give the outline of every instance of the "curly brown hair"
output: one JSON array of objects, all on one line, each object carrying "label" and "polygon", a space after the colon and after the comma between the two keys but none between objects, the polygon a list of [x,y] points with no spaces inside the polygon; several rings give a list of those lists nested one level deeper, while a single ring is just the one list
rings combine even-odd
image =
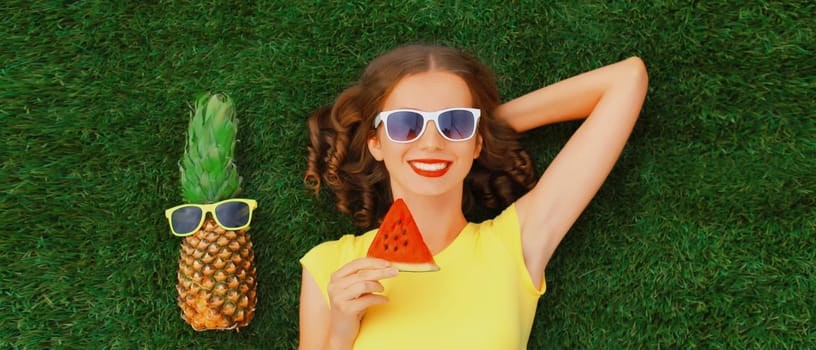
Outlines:
[{"label": "curly brown hair", "polygon": [[320,108],[313,112],[308,121],[310,143],[308,147],[308,163],[304,179],[305,186],[317,194],[323,182],[335,193],[339,210],[352,216],[357,226],[370,227],[379,222],[393,201],[388,173],[383,163],[375,160],[368,150],[367,141],[374,133],[373,120],[381,110],[383,102],[398,82],[405,76],[435,70],[451,72],[462,78],[468,84],[476,108],[483,110],[478,130],[483,140],[482,150],[464,181],[463,211],[467,213],[473,208],[475,199],[479,199],[485,208],[495,208],[508,205],[534,186],[536,179],[531,160],[519,141],[519,136],[510,126],[491,115],[500,102],[492,71],[486,66],[459,50],[445,46],[411,45],[396,48],[376,58],[366,67],[357,84],[342,92],[333,105]]}]

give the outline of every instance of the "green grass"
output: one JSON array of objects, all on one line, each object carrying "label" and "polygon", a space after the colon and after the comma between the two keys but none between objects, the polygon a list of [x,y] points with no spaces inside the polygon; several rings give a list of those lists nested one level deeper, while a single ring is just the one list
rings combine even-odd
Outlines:
[{"label": "green grass", "polygon": [[[366,2],[187,2],[7,1],[0,6],[0,223],[6,232],[0,240],[0,348],[40,349],[47,348],[246,348],[287,349],[296,347],[300,269],[297,259],[316,243],[359,230],[334,209],[327,193],[320,202],[303,188],[307,115],[354,81],[365,64],[383,50],[405,42],[436,42],[463,47],[494,67],[505,100],[571,75],[638,54],[650,69],[650,91],[636,130],[613,173],[556,253],[547,270],[548,291],[540,301],[530,348],[606,348],[804,349],[816,347],[816,199],[816,20],[816,6],[807,1],[645,2],[477,2],[443,6],[435,1],[400,1],[388,6]],[[237,165],[245,183],[244,195],[260,201],[252,231],[258,265],[259,301],[255,321],[241,332],[194,332],[179,318],[175,288],[179,240],[170,235],[162,211],[181,202],[177,163],[182,155],[189,105],[203,91],[226,91],[236,100],[240,121]],[[571,123],[534,130],[523,138],[541,171],[578,124]]]}]

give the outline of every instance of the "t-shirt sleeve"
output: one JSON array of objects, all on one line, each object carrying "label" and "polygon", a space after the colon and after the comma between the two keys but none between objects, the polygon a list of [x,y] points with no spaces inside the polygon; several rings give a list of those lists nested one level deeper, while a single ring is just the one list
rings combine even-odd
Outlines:
[{"label": "t-shirt sleeve", "polygon": [[327,288],[331,275],[341,267],[356,258],[364,257],[373,234],[368,234],[360,237],[350,234],[342,236],[339,240],[325,242],[318,245],[313,248],[300,259],[301,266],[313,277],[320,289],[327,303],[329,303]]},{"label": "t-shirt sleeve", "polygon": [[493,220],[492,228],[516,258],[519,269],[520,277],[529,291],[540,296],[545,293],[546,287],[545,276],[541,275],[541,285],[535,286],[530,277],[523,254],[523,250],[521,238],[521,230],[519,221],[516,210],[515,204],[512,204],[495,218]]},{"label": "t-shirt sleeve", "polygon": [[328,241],[320,244],[314,247],[301,258],[300,262],[302,266],[314,279],[319,287],[328,305],[329,301],[327,290],[327,286],[332,273],[339,268],[338,264],[341,253],[339,247],[338,241]]}]

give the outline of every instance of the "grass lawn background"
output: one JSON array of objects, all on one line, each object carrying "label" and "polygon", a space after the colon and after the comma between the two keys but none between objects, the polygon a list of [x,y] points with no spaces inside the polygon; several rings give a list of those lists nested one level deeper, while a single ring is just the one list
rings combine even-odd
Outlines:
[{"label": "grass lawn background", "polygon": [[[365,1],[184,2],[6,1],[0,5],[0,225],[5,228],[0,245],[0,348],[146,348],[296,348],[298,327],[299,257],[317,243],[360,230],[336,210],[328,192],[316,198],[303,188],[307,116],[356,80],[364,64],[385,50],[408,42],[440,43],[464,48],[494,68],[504,101],[569,76],[635,55],[642,57],[650,72],[650,89],[640,120],[614,172],[557,251],[547,270],[548,292],[541,298],[529,348],[756,348],[816,348],[816,234],[816,58],[816,5],[806,1],[648,2],[599,2],[477,1],[471,2],[401,1],[386,6]],[[226,92],[236,100],[240,121],[237,163],[244,180],[244,196],[260,201],[251,231],[256,252],[259,303],[253,323],[239,332],[195,332],[180,319],[175,290],[179,240],[170,235],[162,210],[182,203],[177,163],[183,151],[190,104],[199,92]],[[523,140],[541,172],[576,127],[578,122],[548,126],[526,134]]]}]

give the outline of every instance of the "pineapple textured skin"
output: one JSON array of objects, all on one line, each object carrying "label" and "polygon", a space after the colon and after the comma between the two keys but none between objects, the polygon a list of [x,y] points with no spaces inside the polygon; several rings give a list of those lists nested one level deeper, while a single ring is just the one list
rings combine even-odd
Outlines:
[{"label": "pineapple textured skin", "polygon": [[181,244],[178,277],[178,304],[182,311],[182,318],[197,331],[208,330],[227,330],[247,326],[253,318],[256,304],[256,274],[254,262],[254,253],[250,237],[246,230],[230,231],[224,229],[209,217],[201,229],[194,234],[185,238]]}]

